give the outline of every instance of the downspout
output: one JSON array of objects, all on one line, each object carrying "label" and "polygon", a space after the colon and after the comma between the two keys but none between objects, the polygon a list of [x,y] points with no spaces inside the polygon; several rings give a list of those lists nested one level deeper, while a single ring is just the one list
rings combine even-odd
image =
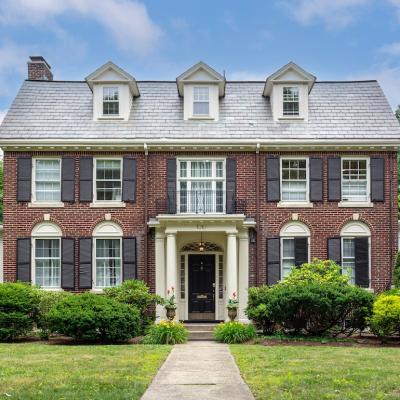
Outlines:
[{"label": "downspout", "polygon": [[145,185],[144,190],[144,253],[143,251],[144,257],[145,281],[149,287],[149,282],[148,259],[147,255],[148,253],[148,228],[147,224],[148,220],[148,147],[146,143],[144,143],[144,153],[145,157],[144,174],[144,181]]},{"label": "downspout", "polygon": [[[390,237],[390,262],[391,280],[393,284],[394,261],[393,258],[393,246],[395,238],[393,236],[393,210],[394,204],[397,204],[397,200],[395,203],[393,200],[393,167],[393,155],[389,158],[390,166],[389,164],[390,176],[389,180],[390,188],[390,193],[389,191],[390,199]],[[397,174],[397,169],[396,172]]]},{"label": "downspout", "polygon": [[258,286],[259,278],[259,263],[260,257],[259,253],[260,245],[260,206],[260,179],[259,175],[260,157],[259,150],[260,152],[260,143],[257,143],[256,148],[256,244],[255,265],[256,269],[255,274],[255,286]]}]

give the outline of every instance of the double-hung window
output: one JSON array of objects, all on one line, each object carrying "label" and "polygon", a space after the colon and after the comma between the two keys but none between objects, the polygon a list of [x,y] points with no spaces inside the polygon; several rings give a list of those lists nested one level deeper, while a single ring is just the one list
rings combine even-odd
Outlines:
[{"label": "double-hung window", "polygon": [[42,238],[40,239],[34,239],[34,258],[35,272],[34,270],[35,279],[34,283],[45,289],[53,289],[60,288],[61,284],[61,265],[60,238]]},{"label": "double-hung window", "polygon": [[369,165],[367,158],[360,159],[350,158],[342,158],[342,200],[350,202],[365,202],[369,201],[369,187],[368,183],[369,179]]},{"label": "double-hung window", "polygon": [[308,159],[304,158],[296,159],[287,158],[289,159],[281,158],[281,197],[282,201],[291,201],[295,202],[304,201],[302,202],[308,201]]},{"label": "double-hung window", "polygon": [[119,91],[118,87],[110,87],[106,86],[108,87],[103,87],[103,115],[107,116],[111,115],[119,115]]},{"label": "double-hung window", "polygon": [[283,87],[283,116],[299,116],[299,91],[298,87]]},{"label": "double-hung window", "polygon": [[351,284],[355,284],[355,268],[356,264],[355,247],[355,238],[347,237],[342,237],[342,271],[349,276]]},{"label": "double-hung window", "polygon": [[293,266],[295,266],[296,262],[295,257],[295,239],[293,238],[282,238],[281,242],[282,248],[282,277],[280,278],[284,278],[288,276]]},{"label": "double-hung window", "polygon": [[95,284],[96,288],[104,288],[114,286],[120,284],[122,281],[122,273],[121,238],[95,238]]},{"label": "double-hung window", "polygon": [[121,201],[122,175],[122,159],[96,159],[95,166],[95,197],[96,201]]},{"label": "double-hung window", "polygon": [[179,160],[178,171],[178,209],[180,213],[223,213],[225,210],[225,160]]},{"label": "double-hung window", "polygon": [[209,116],[209,87],[203,86],[199,87],[194,87],[193,90],[193,116]]},{"label": "double-hung window", "polygon": [[34,200],[40,202],[59,202],[61,198],[61,159],[34,159]]}]

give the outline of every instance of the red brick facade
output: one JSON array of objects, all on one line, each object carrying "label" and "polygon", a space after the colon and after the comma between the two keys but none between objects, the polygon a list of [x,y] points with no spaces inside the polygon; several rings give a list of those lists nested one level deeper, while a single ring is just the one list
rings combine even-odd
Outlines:
[{"label": "red brick facade", "polygon": [[[314,204],[313,208],[278,208],[276,203],[266,201],[265,153],[259,153],[259,212],[257,216],[256,179],[256,153],[195,153],[196,156],[218,155],[236,157],[237,161],[237,200],[247,217],[252,217],[259,221],[257,242],[250,244],[250,285],[258,285],[266,282],[266,238],[279,235],[280,228],[292,218],[293,213],[298,214],[298,219],[306,224],[311,231],[310,244],[311,258],[327,258],[327,238],[339,235],[341,227],[357,213],[360,220],[367,224],[371,231],[371,259],[372,267],[371,286],[379,291],[390,287],[395,253],[397,249],[397,175],[396,152],[368,153],[369,156],[378,155],[385,158],[385,202],[375,203],[373,208],[339,208],[337,202],[328,202],[327,197],[327,156],[337,155],[341,156],[359,154],[365,156],[365,153],[323,153],[311,152],[295,154],[322,157],[324,166],[324,200]],[[16,199],[17,157],[23,155],[44,155],[44,153],[26,153],[6,152],[4,158],[4,280],[12,281],[16,279],[16,238],[29,237],[33,226],[43,219],[43,214],[50,214],[50,218],[60,226],[65,237],[90,237],[96,224],[103,220],[106,213],[110,213],[113,220],[120,224],[125,236],[133,236],[137,237],[138,255],[138,277],[147,281],[154,291],[155,285],[154,239],[152,232],[148,232],[145,215],[146,205],[148,214],[147,219],[166,212],[165,206],[166,192],[166,161],[168,157],[193,155],[194,153],[150,153],[147,157],[147,199],[145,195],[145,172],[146,156],[142,153],[91,153],[95,156],[116,155],[128,155],[137,157],[137,198],[135,204],[127,203],[125,208],[91,208],[89,203],[79,203],[79,162],[76,162],[75,187],[75,203],[67,204],[62,208],[30,208],[27,203],[18,203]],[[63,155],[74,156],[78,159],[85,153],[58,152],[51,155]],[[147,256],[145,261],[144,242],[147,233]],[[78,272],[78,258],[75,262],[76,276]]]}]

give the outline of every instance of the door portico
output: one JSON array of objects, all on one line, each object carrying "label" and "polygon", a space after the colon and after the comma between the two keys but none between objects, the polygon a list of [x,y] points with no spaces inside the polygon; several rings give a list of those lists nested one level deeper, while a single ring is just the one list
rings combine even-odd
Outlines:
[{"label": "door portico", "polygon": [[[247,305],[247,293],[249,277],[249,240],[248,229],[255,226],[254,220],[246,219],[244,215],[223,216],[187,215],[183,216],[171,215],[160,215],[155,219],[150,221],[149,226],[155,229],[155,247],[156,293],[163,297],[167,297],[167,290],[174,289],[177,305],[177,319],[182,320],[204,319],[198,314],[191,314],[190,297],[194,295],[191,290],[193,286],[201,288],[201,284],[190,280],[205,279],[199,272],[197,278],[192,270],[191,255],[213,255],[214,267],[206,267],[212,270],[212,277],[207,278],[213,286],[211,293],[206,286],[204,293],[197,293],[200,302],[206,296],[213,296],[213,314],[214,320],[227,320],[226,304],[229,297],[236,293],[239,300],[239,307],[238,318],[242,321],[247,321],[244,311]],[[212,248],[196,249],[194,245],[189,249],[187,245],[201,242],[201,237],[206,242],[213,245]],[[164,318],[163,306],[159,306],[157,310],[157,319]]]}]

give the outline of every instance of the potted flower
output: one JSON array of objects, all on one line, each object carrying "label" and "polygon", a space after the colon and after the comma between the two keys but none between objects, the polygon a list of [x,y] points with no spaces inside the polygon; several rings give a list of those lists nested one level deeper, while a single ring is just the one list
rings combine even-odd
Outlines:
[{"label": "potted flower", "polygon": [[236,292],[233,292],[231,299],[230,297],[227,304],[228,313],[228,317],[229,317],[231,321],[234,321],[237,316],[237,310],[239,306],[239,301],[238,301]]},{"label": "potted flower", "polygon": [[175,320],[174,319],[176,314],[176,310],[177,306],[175,300],[174,288],[172,285],[170,290],[168,288],[167,293],[168,297],[164,300],[164,306],[166,310],[166,314],[168,319],[171,321]]}]

